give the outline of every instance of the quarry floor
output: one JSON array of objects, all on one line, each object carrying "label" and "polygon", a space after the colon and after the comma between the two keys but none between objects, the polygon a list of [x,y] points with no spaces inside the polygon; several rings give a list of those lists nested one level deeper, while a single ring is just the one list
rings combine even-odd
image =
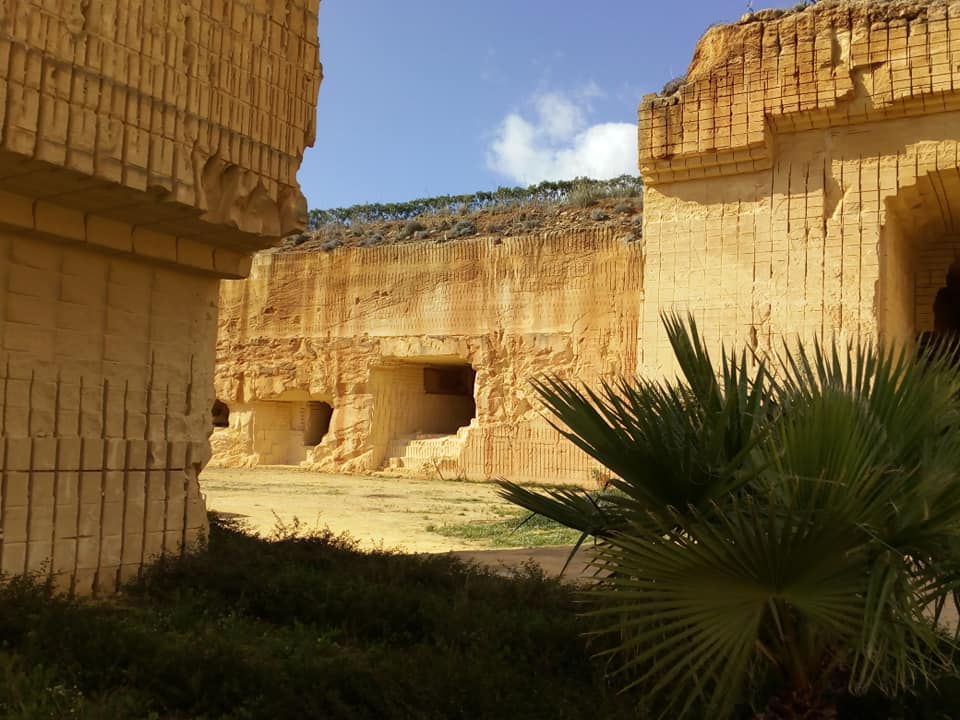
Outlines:
[{"label": "quarry floor", "polygon": [[[482,542],[442,536],[427,527],[499,518],[497,511],[512,507],[496,495],[496,486],[491,483],[479,483],[417,479],[323,474],[290,467],[269,466],[249,469],[206,468],[200,478],[201,491],[205,494],[208,509],[241,520],[252,530],[268,537],[280,524],[290,525],[297,518],[303,530],[328,527],[336,533],[347,532],[365,549],[382,548],[418,553],[455,552],[463,557],[496,566],[512,567],[532,558],[551,573],[559,572],[568,556],[569,547],[541,547],[491,550]],[[578,558],[566,572],[571,576],[580,575],[585,561]]]}]

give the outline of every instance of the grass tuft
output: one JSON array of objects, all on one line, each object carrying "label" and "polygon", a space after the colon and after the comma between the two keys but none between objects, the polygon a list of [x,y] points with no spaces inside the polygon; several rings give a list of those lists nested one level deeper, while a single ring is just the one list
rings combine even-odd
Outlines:
[{"label": "grass tuft", "polygon": [[530,547],[550,545],[567,545],[576,543],[580,537],[580,533],[540,515],[531,516],[527,513],[511,513],[506,517],[497,520],[477,521],[456,524],[428,525],[427,530],[448,537],[482,541],[486,547]]}]

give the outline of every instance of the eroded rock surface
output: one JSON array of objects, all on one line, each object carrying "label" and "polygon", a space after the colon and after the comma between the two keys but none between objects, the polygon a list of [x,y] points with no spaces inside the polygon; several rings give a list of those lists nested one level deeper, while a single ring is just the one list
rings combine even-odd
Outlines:
[{"label": "eroded rock surface", "polygon": [[[642,303],[643,252],[634,212],[620,212],[621,220],[597,224],[588,209],[556,211],[539,232],[496,236],[484,234],[446,242],[425,240],[322,250],[323,238],[257,256],[249,280],[223,283],[216,393],[230,408],[230,427],[214,433],[214,462],[223,465],[302,464],[313,469],[341,472],[389,471],[436,477],[495,478],[588,483],[597,480],[592,463],[548,425],[538,410],[528,379],[546,373],[588,381],[632,371],[636,364],[638,316]],[[503,216],[473,218],[480,228],[511,223]],[[425,222],[428,233],[437,233],[443,218]]]},{"label": "eroded rock surface", "polygon": [[[762,12],[708,31],[699,44],[684,82],[670,83],[669,94],[644,98],[639,110],[639,161],[646,184],[642,232],[633,232],[616,213],[579,215],[575,221],[530,218],[537,226],[475,227],[476,235],[460,231],[455,217],[444,230],[379,228],[304,241],[258,259],[251,281],[224,286],[217,392],[231,407],[231,426],[215,438],[218,462],[293,462],[330,470],[406,469],[447,475],[589,482],[592,467],[540,418],[525,380],[547,371],[589,382],[618,373],[669,374],[676,369],[659,318],[664,311],[693,312],[714,353],[723,342],[765,353],[797,338],[818,335],[913,342],[922,333],[960,329],[960,62],[960,2],[827,2],[794,12]],[[320,444],[305,446],[304,438],[326,429]],[[333,409],[328,430],[318,419],[326,412],[319,402]]]}]

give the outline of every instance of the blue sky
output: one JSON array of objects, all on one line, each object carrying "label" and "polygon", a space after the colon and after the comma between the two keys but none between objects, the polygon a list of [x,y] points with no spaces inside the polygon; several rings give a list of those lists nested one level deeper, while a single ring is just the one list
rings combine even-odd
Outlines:
[{"label": "blue sky", "polygon": [[[320,51],[326,75],[319,93],[317,144],[307,151],[299,177],[310,206],[326,208],[364,202],[390,202],[441,194],[457,194],[578,175],[603,176],[636,171],[636,110],[641,97],[685,72],[698,37],[713,23],[734,21],[747,11],[747,0],[595,0],[591,2],[564,0],[323,0],[320,9]],[[792,4],[796,2],[754,2],[757,8]]]}]

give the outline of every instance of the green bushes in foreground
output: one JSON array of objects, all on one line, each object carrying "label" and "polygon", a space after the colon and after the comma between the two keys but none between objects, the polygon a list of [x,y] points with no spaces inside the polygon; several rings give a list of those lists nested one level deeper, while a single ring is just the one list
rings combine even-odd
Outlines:
[{"label": "green bushes in foreground", "polygon": [[[11,579],[0,590],[0,716],[6,720],[246,719],[515,719],[646,718],[658,715],[638,708],[638,693],[613,694],[602,679],[603,663],[589,660],[588,653],[604,647],[586,643],[580,634],[591,627],[575,614],[591,604],[573,604],[570,589],[529,568],[508,579],[449,558],[356,552],[349,542],[323,534],[305,538],[287,537],[269,542],[214,523],[207,552],[154,567],[139,584],[106,603],[51,597],[46,588],[27,579]],[[879,693],[843,698],[837,708],[841,720],[938,720],[960,717],[960,685],[943,681],[919,695],[892,699]],[[714,718],[716,708],[700,703],[696,718]],[[740,706],[737,717],[750,718],[750,707]],[[675,665],[661,666],[664,678]]]},{"label": "green bushes in foreground", "polygon": [[0,717],[36,720],[47,718],[267,718],[383,719],[400,718],[634,718],[631,698],[607,691],[600,668],[591,662],[569,589],[531,569],[509,579],[446,557],[357,552],[349,541],[323,534],[266,541],[214,523],[206,551],[180,560],[163,562],[148,571],[142,581],[109,602],[87,602],[54,597],[31,580],[11,579],[0,591]]}]

